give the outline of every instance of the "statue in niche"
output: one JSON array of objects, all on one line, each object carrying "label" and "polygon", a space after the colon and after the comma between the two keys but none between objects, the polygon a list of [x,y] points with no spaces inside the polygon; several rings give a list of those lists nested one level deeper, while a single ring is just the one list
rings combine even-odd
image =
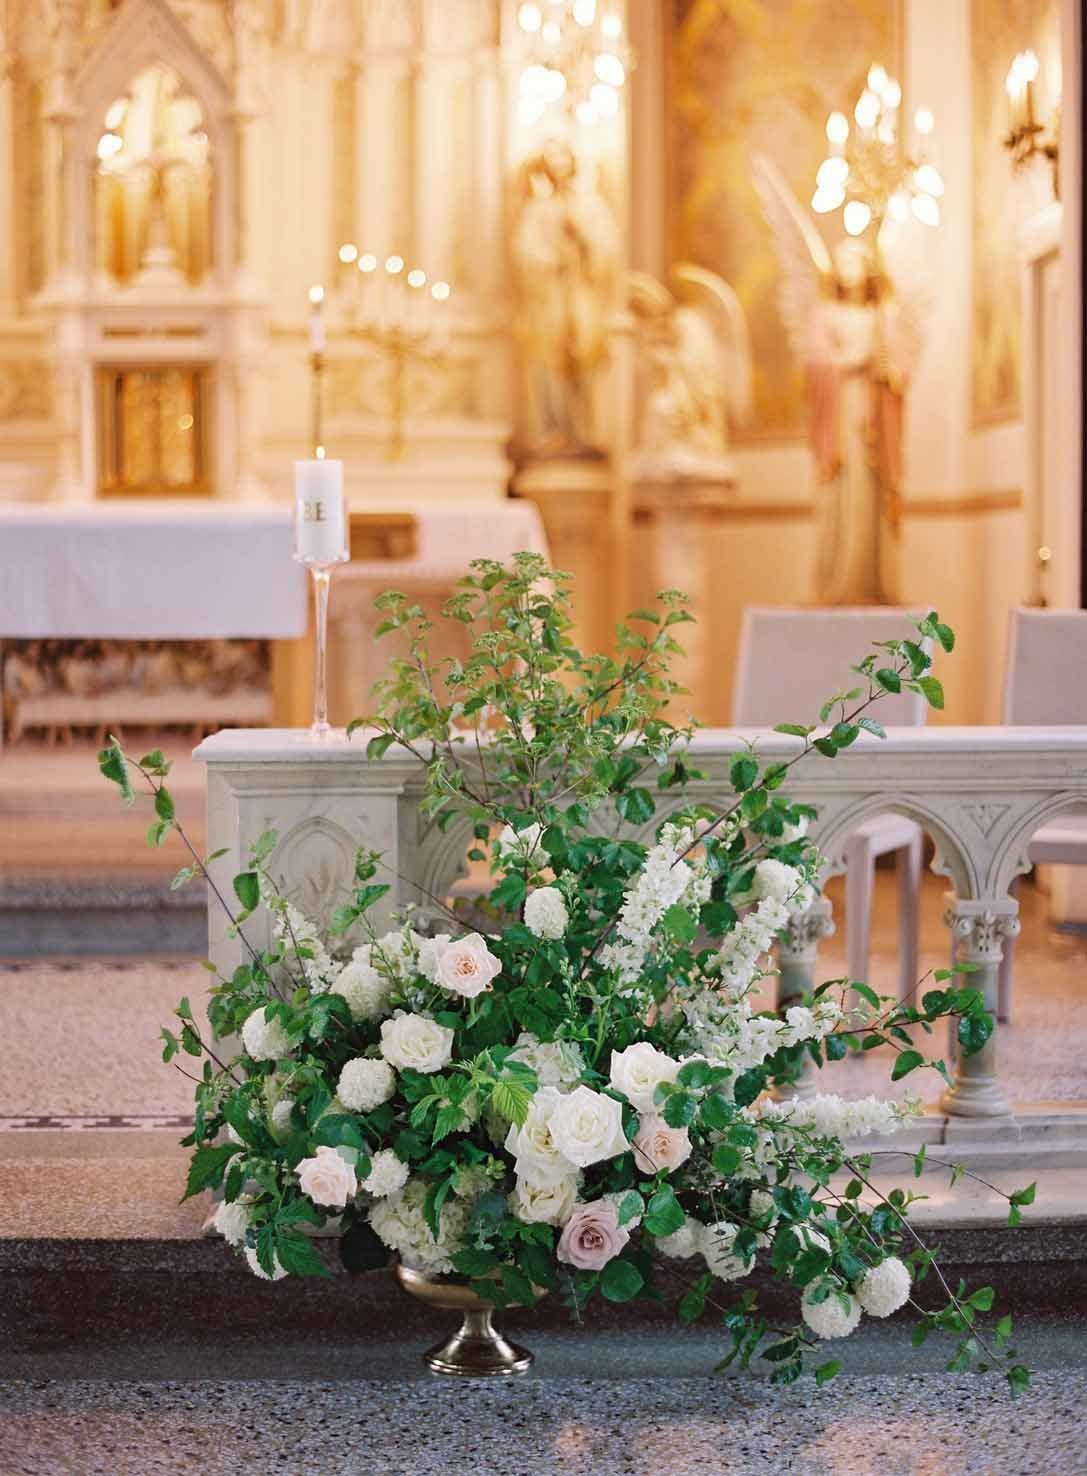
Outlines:
[{"label": "statue in niche", "polygon": [[759,156],[754,163],[755,182],[782,262],[783,276],[780,309],[792,348],[805,370],[809,409],[809,435],[817,479],[816,598],[823,604],[894,603],[899,499],[902,479],[904,399],[921,348],[926,289],[908,227],[887,222],[875,242],[849,238],[838,244],[832,256],[812,221],[771,161]]},{"label": "statue in niche", "polygon": [[571,146],[563,140],[552,139],[520,168],[511,246],[516,296],[516,333],[522,352],[524,390],[522,448],[534,457],[600,455],[607,437],[600,408],[600,377],[608,356],[608,331],[614,305],[619,257],[619,231],[615,214],[600,190],[584,179]]},{"label": "statue in niche", "polygon": [[640,478],[667,481],[685,480],[732,481],[735,469],[729,454],[729,423],[742,423],[751,411],[751,356],[746,320],[736,293],[718,275],[691,264],[680,264],[671,273],[672,291],[645,273],[628,273],[627,302],[638,326],[636,475]]}]

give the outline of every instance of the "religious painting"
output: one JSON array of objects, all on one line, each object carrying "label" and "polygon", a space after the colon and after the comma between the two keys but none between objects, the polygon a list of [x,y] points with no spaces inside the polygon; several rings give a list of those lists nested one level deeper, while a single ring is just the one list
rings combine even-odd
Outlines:
[{"label": "religious painting", "polygon": [[1036,89],[1038,118],[1049,123],[1054,117],[1060,90],[1059,10],[1056,0],[971,0],[973,219],[973,277],[971,391],[972,422],[978,427],[1018,417],[1021,413],[1021,292],[1018,235],[1025,218],[1053,198],[1048,166],[1040,159],[1020,176],[1014,176],[1010,156],[1002,144],[1009,127],[1009,101],[1005,83],[1012,59],[1024,49],[1033,49],[1040,63]]},{"label": "religious painting", "polygon": [[669,85],[672,109],[669,198],[671,260],[694,262],[721,275],[738,294],[749,323],[754,361],[753,414],[749,426],[735,440],[799,438],[803,433],[805,409],[802,375],[788,344],[778,307],[780,266],[752,178],[752,155],[769,155],[802,201],[810,197],[817,168],[826,153],[825,124],[829,112],[849,106],[862,89],[869,66],[878,61],[900,77],[901,23],[899,0],[787,0],[675,0],[671,17]]}]

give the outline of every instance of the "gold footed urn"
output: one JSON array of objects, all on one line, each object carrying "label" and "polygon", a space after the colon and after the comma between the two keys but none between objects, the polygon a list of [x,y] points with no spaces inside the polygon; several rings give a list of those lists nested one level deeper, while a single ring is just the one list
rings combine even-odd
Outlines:
[{"label": "gold footed urn", "polygon": [[461,1377],[519,1376],[527,1371],[534,1359],[531,1352],[507,1340],[493,1325],[494,1304],[480,1298],[467,1286],[432,1278],[402,1265],[397,1265],[396,1274],[402,1288],[419,1300],[433,1307],[464,1314],[461,1326],[448,1340],[433,1347],[422,1356],[433,1373]]}]

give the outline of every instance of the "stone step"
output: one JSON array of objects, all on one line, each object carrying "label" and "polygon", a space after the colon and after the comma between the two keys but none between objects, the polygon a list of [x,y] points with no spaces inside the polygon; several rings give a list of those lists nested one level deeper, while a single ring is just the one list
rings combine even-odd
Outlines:
[{"label": "stone step", "polygon": [[111,955],[140,956],[171,954],[207,955],[206,888],[196,882],[172,892],[168,876],[138,875],[125,877],[26,876],[0,880],[0,958],[83,957]]}]

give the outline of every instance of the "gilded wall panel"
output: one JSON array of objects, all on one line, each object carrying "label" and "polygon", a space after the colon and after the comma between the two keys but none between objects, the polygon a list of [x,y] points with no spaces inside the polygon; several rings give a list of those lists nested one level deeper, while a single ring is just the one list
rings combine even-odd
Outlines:
[{"label": "gilded wall panel", "polygon": [[772,157],[802,200],[810,199],[817,167],[825,153],[824,123],[830,110],[849,107],[862,87],[869,64],[878,60],[900,75],[900,4],[895,0],[703,0],[673,0],[670,81],[672,112],[669,194],[671,260],[691,260],[720,274],[735,288],[748,316],[754,359],[754,415],[746,437],[761,440],[799,435],[803,426],[803,385],[782,328],[777,301],[780,276],[776,254],[751,180],[750,159],[758,151]]},{"label": "gilded wall panel", "polygon": [[973,197],[972,201],[973,315],[971,382],[972,420],[977,427],[1019,417],[1021,412],[1020,357],[1021,315],[1017,234],[1025,217],[1052,197],[1045,161],[1037,161],[1025,175],[1014,178],[1009,155],[1002,145],[1009,121],[1005,80],[1013,56],[1030,46],[1041,60],[1037,89],[1039,118],[1052,121],[1059,76],[1059,14],[1057,0],[971,0],[971,24]]}]

